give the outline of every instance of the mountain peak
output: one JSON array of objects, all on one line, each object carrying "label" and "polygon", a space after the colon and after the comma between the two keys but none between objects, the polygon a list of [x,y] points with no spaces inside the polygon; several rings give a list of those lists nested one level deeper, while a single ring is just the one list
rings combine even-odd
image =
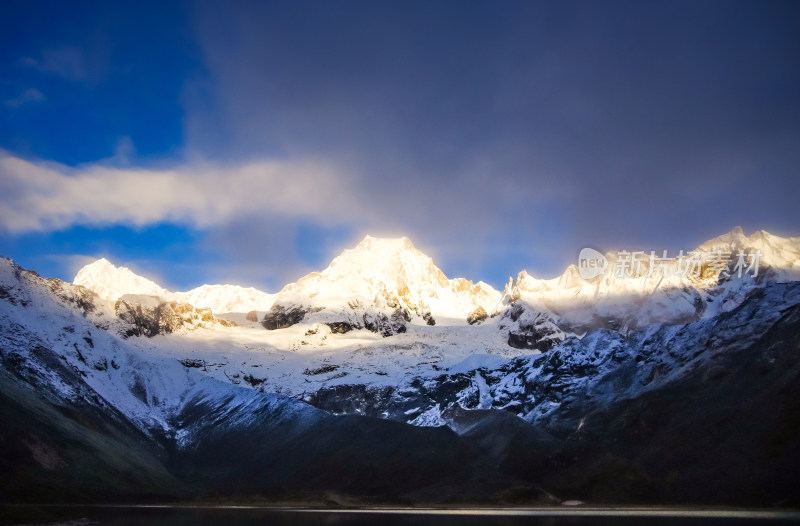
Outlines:
[{"label": "mountain peak", "polygon": [[748,252],[759,250],[764,258],[762,263],[778,268],[797,269],[797,261],[800,254],[800,245],[798,238],[785,238],[771,234],[765,230],[757,230],[748,237],[740,227],[736,227],[730,232],[712,239],[700,245],[699,249],[704,251],[725,250],[735,253],[741,250]]},{"label": "mountain peak", "polygon": [[288,309],[298,306],[319,310],[329,309],[328,314],[340,306],[351,304],[354,300],[365,305],[401,307],[422,317],[421,324],[433,321],[423,317],[431,314],[438,319],[456,320],[465,324],[467,315],[478,307],[490,309],[500,300],[500,294],[485,283],[475,284],[463,279],[449,280],[428,256],[416,249],[408,237],[392,238],[380,238],[367,235],[355,248],[344,250],[323,272],[310,274],[283,288],[275,304]]},{"label": "mountain peak", "polygon": [[408,237],[392,238],[379,238],[367,235],[355,248],[345,250],[333,260],[328,268],[321,274],[327,279],[333,281],[349,281],[353,279],[370,283],[382,282],[388,286],[394,286],[397,281],[416,282],[432,280],[446,282],[446,279],[430,258],[416,249]]},{"label": "mountain peak", "polygon": [[[88,269],[114,268],[118,268],[109,261],[105,258],[99,258],[93,262],[84,266],[81,270]],[[118,267],[123,268],[125,267]]]},{"label": "mountain peak", "polygon": [[747,243],[748,239],[741,226],[736,226],[729,232],[707,241],[698,247],[703,250],[707,250],[720,245],[733,246],[740,246]]},{"label": "mountain peak", "polygon": [[126,267],[117,267],[105,258],[101,258],[85,266],[75,276],[73,283],[88,288],[104,299],[111,301],[115,301],[122,296],[128,294],[159,296],[165,296],[168,292],[153,281],[138,275]]},{"label": "mountain peak", "polygon": [[353,250],[391,254],[404,251],[416,251],[415,247],[409,238],[405,236],[398,238],[383,238],[367,235]]}]

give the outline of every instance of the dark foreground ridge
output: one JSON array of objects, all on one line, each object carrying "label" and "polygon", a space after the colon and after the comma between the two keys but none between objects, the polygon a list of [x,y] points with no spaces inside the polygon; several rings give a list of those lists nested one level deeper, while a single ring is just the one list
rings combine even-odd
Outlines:
[{"label": "dark foreground ridge", "polygon": [[193,504],[157,506],[146,505],[0,506],[0,524],[57,524],[61,526],[82,526],[90,524],[170,524],[181,523],[197,525],[238,524],[317,525],[361,525],[378,523],[390,526],[423,525],[437,525],[455,520],[468,526],[501,524],[505,526],[522,525],[541,520],[551,525],[574,524],[605,526],[610,524],[623,526],[642,524],[700,524],[704,526],[713,526],[731,524],[796,523],[800,518],[800,512],[782,510],[667,507],[582,507],[570,506],[530,508],[493,508],[489,507],[453,508],[366,507],[362,508],[311,508],[246,505],[227,506],[221,505]]}]

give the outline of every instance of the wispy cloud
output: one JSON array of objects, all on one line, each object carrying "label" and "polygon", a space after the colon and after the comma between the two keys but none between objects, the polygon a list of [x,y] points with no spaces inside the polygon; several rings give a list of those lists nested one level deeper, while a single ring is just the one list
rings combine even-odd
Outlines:
[{"label": "wispy cloud", "polygon": [[205,164],[161,170],[153,169],[124,169],[95,165],[74,168],[52,163],[36,163],[7,155],[0,158],[0,223],[4,229],[14,232],[60,230],[76,225],[104,225],[117,224],[141,226],[166,222],[181,223],[203,228],[228,222],[247,216],[271,214],[316,218],[322,220],[356,212],[357,206],[342,189],[346,178],[330,169],[308,162],[256,162],[235,167]]},{"label": "wispy cloud", "polygon": [[17,108],[31,102],[42,102],[46,100],[46,98],[42,92],[35,88],[30,88],[25,90],[17,97],[3,101],[5,106],[13,108]]}]

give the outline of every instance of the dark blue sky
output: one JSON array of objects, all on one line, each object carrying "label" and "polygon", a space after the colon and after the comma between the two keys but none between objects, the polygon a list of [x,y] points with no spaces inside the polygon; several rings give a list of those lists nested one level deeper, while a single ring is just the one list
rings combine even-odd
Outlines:
[{"label": "dark blue sky", "polygon": [[748,231],[761,228],[782,235],[800,235],[800,31],[800,4],[791,1],[595,2],[29,2],[0,5],[0,253],[44,274],[67,279],[90,257],[105,256],[183,290],[207,282],[232,282],[274,290],[310,270],[322,268],[340,251],[366,235],[407,235],[449,274],[499,285],[521,269],[547,277],[558,274],[586,244],[606,249],[685,250],[741,224]]}]

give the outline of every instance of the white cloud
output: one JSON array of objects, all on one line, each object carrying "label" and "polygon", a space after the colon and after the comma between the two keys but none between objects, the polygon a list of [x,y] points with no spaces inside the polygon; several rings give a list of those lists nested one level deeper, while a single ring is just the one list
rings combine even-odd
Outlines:
[{"label": "white cloud", "polygon": [[53,163],[30,162],[13,156],[0,154],[0,226],[12,232],[60,230],[75,225],[97,225],[120,224],[141,226],[165,222],[181,223],[203,228],[232,221],[245,216],[271,215],[302,216],[324,221],[352,219],[357,212],[357,203],[347,190],[347,179],[333,170],[311,162],[255,162],[233,167],[200,163],[194,166],[182,166],[172,169],[124,169],[95,165],[72,168]]},{"label": "white cloud", "polygon": [[42,92],[34,88],[29,88],[22,92],[18,97],[4,101],[5,105],[12,108],[16,108],[30,102],[41,102],[46,100],[46,98]]}]

